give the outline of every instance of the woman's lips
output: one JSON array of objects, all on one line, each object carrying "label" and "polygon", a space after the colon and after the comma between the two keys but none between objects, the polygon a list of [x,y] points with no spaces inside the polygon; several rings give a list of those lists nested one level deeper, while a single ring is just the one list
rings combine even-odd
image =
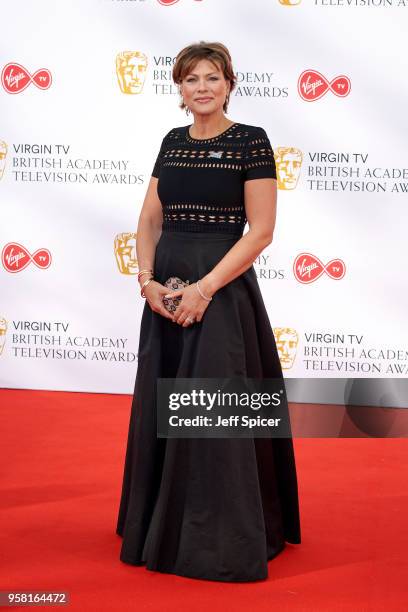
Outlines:
[{"label": "woman's lips", "polygon": [[201,102],[203,103],[207,102],[211,100],[211,98],[204,98],[200,99],[196,99],[197,102]]}]

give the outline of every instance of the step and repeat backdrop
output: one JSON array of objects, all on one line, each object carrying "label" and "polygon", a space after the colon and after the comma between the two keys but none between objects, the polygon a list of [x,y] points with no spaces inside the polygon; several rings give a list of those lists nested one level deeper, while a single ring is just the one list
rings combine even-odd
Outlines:
[{"label": "step and repeat backdrop", "polygon": [[408,226],[407,83],[405,75],[408,0],[68,0],[64,1],[18,0],[2,3],[0,161],[0,383],[1,387],[96,392],[132,393],[136,374],[140,319],[145,302],[140,295],[137,279],[136,228],[147,185],[162,138],[173,126],[191,124],[193,119],[178,108],[179,96],[170,74],[177,52],[188,44],[202,40],[223,42],[231,51],[238,83],[229,100],[228,119],[265,128],[274,150],[278,176],[278,212],[274,240],[253,263],[275,335],[285,377],[299,379],[407,378],[408,360],[406,243]]}]

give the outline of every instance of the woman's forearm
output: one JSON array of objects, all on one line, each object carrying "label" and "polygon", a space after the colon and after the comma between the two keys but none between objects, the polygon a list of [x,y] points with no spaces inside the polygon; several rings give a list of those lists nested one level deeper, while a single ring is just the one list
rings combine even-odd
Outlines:
[{"label": "woman's forearm", "polygon": [[200,285],[202,289],[208,296],[212,296],[217,290],[233,280],[252,266],[254,261],[263,250],[272,240],[254,231],[249,230],[246,234],[242,236],[212,270],[200,280]]},{"label": "woman's forearm", "polygon": [[[147,217],[140,216],[137,228],[136,243],[136,251],[139,270],[154,269],[155,253],[157,243],[161,235],[161,228],[158,227]],[[148,278],[148,275],[143,275],[139,280],[139,285]]]}]

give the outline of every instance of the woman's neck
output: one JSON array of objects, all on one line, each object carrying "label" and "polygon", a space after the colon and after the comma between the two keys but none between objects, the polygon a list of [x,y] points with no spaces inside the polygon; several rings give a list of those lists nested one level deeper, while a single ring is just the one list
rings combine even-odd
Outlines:
[{"label": "woman's neck", "polygon": [[223,132],[235,122],[222,115],[221,117],[201,116],[194,116],[194,122],[189,129],[190,137],[198,139],[207,139],[212,138]]}]

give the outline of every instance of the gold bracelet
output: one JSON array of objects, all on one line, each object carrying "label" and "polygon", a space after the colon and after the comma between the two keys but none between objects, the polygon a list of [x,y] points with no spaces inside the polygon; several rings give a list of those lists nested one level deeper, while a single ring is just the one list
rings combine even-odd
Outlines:
[{"label": "gold bracelet", "polygon": [[140,271],[139,271],[138,275],[138,279],[144,274],[149,273],[153,273],[153,270],[151,269],[145,269]]},{"label": "gold bracelet", "polygon": [[144,290],[143,292],[144,287],[148,284],[153,280],[153,275],[152,277],[145,281],[141,287],[141,295],[143,298],[147,298],[146,297],[144,294]]}]

